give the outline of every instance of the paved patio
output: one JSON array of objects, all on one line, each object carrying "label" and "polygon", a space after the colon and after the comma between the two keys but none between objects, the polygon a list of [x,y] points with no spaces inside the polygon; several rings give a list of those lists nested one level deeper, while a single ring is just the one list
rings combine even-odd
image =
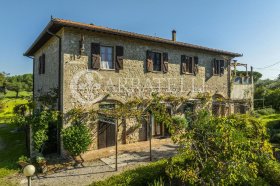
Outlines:
[{"label": "paved patio", "polygon": [[[120,151],[118,157],[118,172],[115,171],[115,155],[112,155],[98,159],[94,156],[92,161],[88,161],[84,163],[85,167],[79,167],[75,168],[71,166],[66,167],[62,169],[55,171],[51,174],[45,175],[39,175],[38,177],[34,177],[32,181],[32,185],[45,186],[76,185],[88,185],[94,181],[102,180],[111,176],[119,173],[125,170],[134,168],[140,165],[149,163],[149,142],[139,142],[137,143],[120,146]],[[176,151],[177,146],[172,143],[169,138],[162,140],[152,140],[152,146],[153,144],[152,151],[153,161],[166,157],[170,157],[174,155]],[[25,185],[28,181],[21,175],[18,181],[21,185]],[[85,160],[89,160],[93,152],[90,152],[84,155]],[[113,151],[107,148],[102,151]],[[111,153],[115,154],[114,151]]]}]

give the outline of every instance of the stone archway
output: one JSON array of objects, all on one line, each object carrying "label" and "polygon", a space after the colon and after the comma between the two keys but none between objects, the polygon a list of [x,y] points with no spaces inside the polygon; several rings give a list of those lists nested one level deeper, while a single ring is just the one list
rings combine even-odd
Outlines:
[{"label": "stone archway", "polygon": [[229,106],[225,99],[223,95],[219,94],[214,94],[212,97],[212,114],[215,116],[219,116],[217,117],[223,116],[221,117],[229,115]]}]

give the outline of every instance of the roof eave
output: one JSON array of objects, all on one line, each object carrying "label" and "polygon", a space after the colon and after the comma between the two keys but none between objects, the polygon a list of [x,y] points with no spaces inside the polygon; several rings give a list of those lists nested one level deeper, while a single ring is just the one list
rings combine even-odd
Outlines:
[{"label": "roof eave", "polygon": [[29,57],[33,56],[34,53],[31,52],[34,48],[44,35],[48,33],[47,31],[51,28],[54,23],[53,20],[51,20],[44,29],[39,35],[36,39],[28,49],[23,55]]},{"label": "roof eave", "polygon": [[128,37],[133,38],[149,41],[167,44],[189,48],[198,50],[207,51],[212,53],[223,54],[232,57],[240,57],[244,55],[242,54],[216,49],[195,45],[181,42],[175,42],[171,40],[155,37],[124,31],[112,29],[104,27],[104,28],[97,26],[93,25],[89,25],[81,23],[71,22],[62,21],[59,19],[52,19],[40,34],[29,48],[24,54],[24,56],[28,56],[29,57],[34,55],[34,53],[39,49],[35,49],[41,46],[37,46],[44,36],[45,36],[45,38],[48,33],[47,31],[53,27],[55,25],[62,27],[71,27],[83,29],[100,32]]}]

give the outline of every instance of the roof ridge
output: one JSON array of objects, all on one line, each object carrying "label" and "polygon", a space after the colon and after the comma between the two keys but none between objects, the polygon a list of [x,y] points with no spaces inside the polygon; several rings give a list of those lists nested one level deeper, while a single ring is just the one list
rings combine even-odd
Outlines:
[{"label": "roof ridge", "polygon": [[[63,26],[61,27],[69,26],[96,31],[98,31],[111,34],[116,34],[124,36],[129,37],[157,42],[185,47],[192,48],[199,50],[203,50],[211,52],[220,53],[236,57],[241,56],[243,55],[241,54],[227,51],[219,49],[209,48],[211,47],[206,47],[194,44],[187,43],[179,41],[173,41],[173,40],[160,37],[143,34],[122,30],[107,27],[103,26],[99,26],[94,24],[91,24],[80,22],[58,18],[53,18],[52,16],[50,23],[53,23],[54,25]],[[37,42],[40,38],[40,35],[39,37],[28,50],[25,54],[28,55]]]}]

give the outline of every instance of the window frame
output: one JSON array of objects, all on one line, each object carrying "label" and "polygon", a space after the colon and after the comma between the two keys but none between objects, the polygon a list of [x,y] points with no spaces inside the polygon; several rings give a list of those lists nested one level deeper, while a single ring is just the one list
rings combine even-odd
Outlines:
[{"label": "window frame", "polygon": [[45,53],[43,53],[39,56],[38,61],[38,74],[40,75],[45,74],[45,68],[46,64],[45,59],[46,61],[46,57]]},{"label": "window frame", "polygon": [[[194,64],[195,66],[194,61],[194,56],[192,56],[184,55],[186,59],[186,60],[185,62],[181,61],[181,63],[185,63],[187,68],[186,69],[187,71],[182,74],[193,75],[195,74],[194,71],[195,71]],[[188,70],[190,70],[189,66],[190,66],[191,63],[191,72]],[[190,60],[191,58],[191,62]],[[181,65],[182,67],[182,64]]]},{"label": "window frame", "polygon": [[[216,76],[222,76],[225,72],[225,68],[226,64],[225,66],[226,61],[223,59],[214,59],[214,62],[213,67],[214,65],[213,70],[213,75]],[[221,64],[222,64],[221,62],[222,60],[224,65],[223,66],[224,70],[222,74],[221,71],[222,73],[221,68],[222,68]],[[216,68],[217,66],[217,70]],[[215,73],[216,72],[218,73]]]},{"label": "window frame", "polygon": [[[163,58],[163,53],[159,51],[156,51],[152,50],[151,52],[153,56],[152,60],[153,64],[153,72],[159,73],[157,72],[163,72],[163,66],[162,68]],[[160,63],[159,64],[160,70],[155,70],[155,62],[154,62],[156,54],[157,54],[161,55],[159,57],[159,61]]]},{"label": "window frame", "polygon": [[[100,70],[106,70],[111,71],[115,70],[115,54],[114,56],[115,52],[115,46],[109,45],[100,45]],[[112,64],[113,68],[102,68],[102,53],[101,51],[102,47],[108,48],[112,48],[112,55],[111,53],[112,57]]]}]

